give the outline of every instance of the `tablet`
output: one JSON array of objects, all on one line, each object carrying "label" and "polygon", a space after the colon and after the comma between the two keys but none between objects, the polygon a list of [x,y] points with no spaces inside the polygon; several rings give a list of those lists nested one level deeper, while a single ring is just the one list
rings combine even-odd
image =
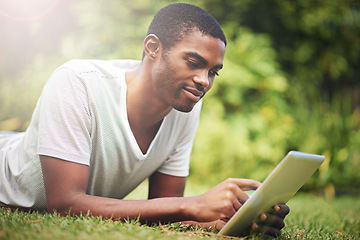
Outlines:
[{"label": "tablet", "polygon": [[233,236],[237,236],[247,231],[250,227],[252,223],[261,213],[269,211],[276,203],[286,203],[304,184],[320,166],[326,158],[324,156],[294,151],[290,151],[264,181],[262,185],[254,192],[244,204],[233,216],[221,230],[218,234]]}]

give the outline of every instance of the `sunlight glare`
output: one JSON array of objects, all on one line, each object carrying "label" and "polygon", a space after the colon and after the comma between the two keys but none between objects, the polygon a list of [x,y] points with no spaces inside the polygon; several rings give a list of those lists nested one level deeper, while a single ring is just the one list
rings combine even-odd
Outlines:
[{"label": "sunlight glare", "polygon": [[0,0],[0,16],[13,20],[18,21],[30,21],[42,18],[47,15],[55,8],[59,1],[60,0]]}]

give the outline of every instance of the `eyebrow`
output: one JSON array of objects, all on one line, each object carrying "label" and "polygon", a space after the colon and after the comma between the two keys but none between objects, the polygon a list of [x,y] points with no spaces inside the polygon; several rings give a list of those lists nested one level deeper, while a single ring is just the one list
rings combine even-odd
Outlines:
[{"label": "eyebrow", "polygon": [[[206,59],[196,52],[187,52],[186,54],[189,56],[197,58],[204,66],[208,66],[209,63],[208,62]],[[216,65],[212,68],[217,69],[221,69],[223,68],[223,64],[219,64],[217,65]]]}]

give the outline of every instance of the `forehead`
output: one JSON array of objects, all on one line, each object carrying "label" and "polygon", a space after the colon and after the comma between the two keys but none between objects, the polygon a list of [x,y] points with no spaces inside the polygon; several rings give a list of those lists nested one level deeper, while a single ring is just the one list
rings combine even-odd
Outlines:
[{"label": "forehead", "polygon": [[219,39],[202,33],[198,30],[192,30],[185,35],[182,40],[177,43],[171,48],[169,53],[181,53],[185,54],[189,52],[195,52],[204,58],[210,63],[214,63],[214,65],[221,64],[223,60],[225,52],[225,43]]}]

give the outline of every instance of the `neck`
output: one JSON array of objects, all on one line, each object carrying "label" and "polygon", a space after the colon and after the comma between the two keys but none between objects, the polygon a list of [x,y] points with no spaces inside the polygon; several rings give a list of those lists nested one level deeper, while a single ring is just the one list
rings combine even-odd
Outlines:
[{"label": "neck", "polygon": [[165,116],[170,112],[172,108],[166,105],[159,100],[153,92],[153,88],[151,78],[151,72],[146,70],[146,63],[142,62],[138,68],[131,72],[127,72],[125,76],[127,87],[127,95],[126,99],[127,103],[127,111],[129,124],[134,136],[137,141],[139,147],[144,154],[146,153],[151,143],[158,131]]},{"label": "neck", "polygon": [[160,101],[152,91],[153,88],[151,78],[151,72],[147,71],[148,67],[146,66],[147,62],[142,62],[138,68],[133,71],[126,73],[127,93],[127,110],[130,126],[142,131],[145,131],[151,128],[160,124],[163,119],[172,109],[171,107],[166,105]]}]

